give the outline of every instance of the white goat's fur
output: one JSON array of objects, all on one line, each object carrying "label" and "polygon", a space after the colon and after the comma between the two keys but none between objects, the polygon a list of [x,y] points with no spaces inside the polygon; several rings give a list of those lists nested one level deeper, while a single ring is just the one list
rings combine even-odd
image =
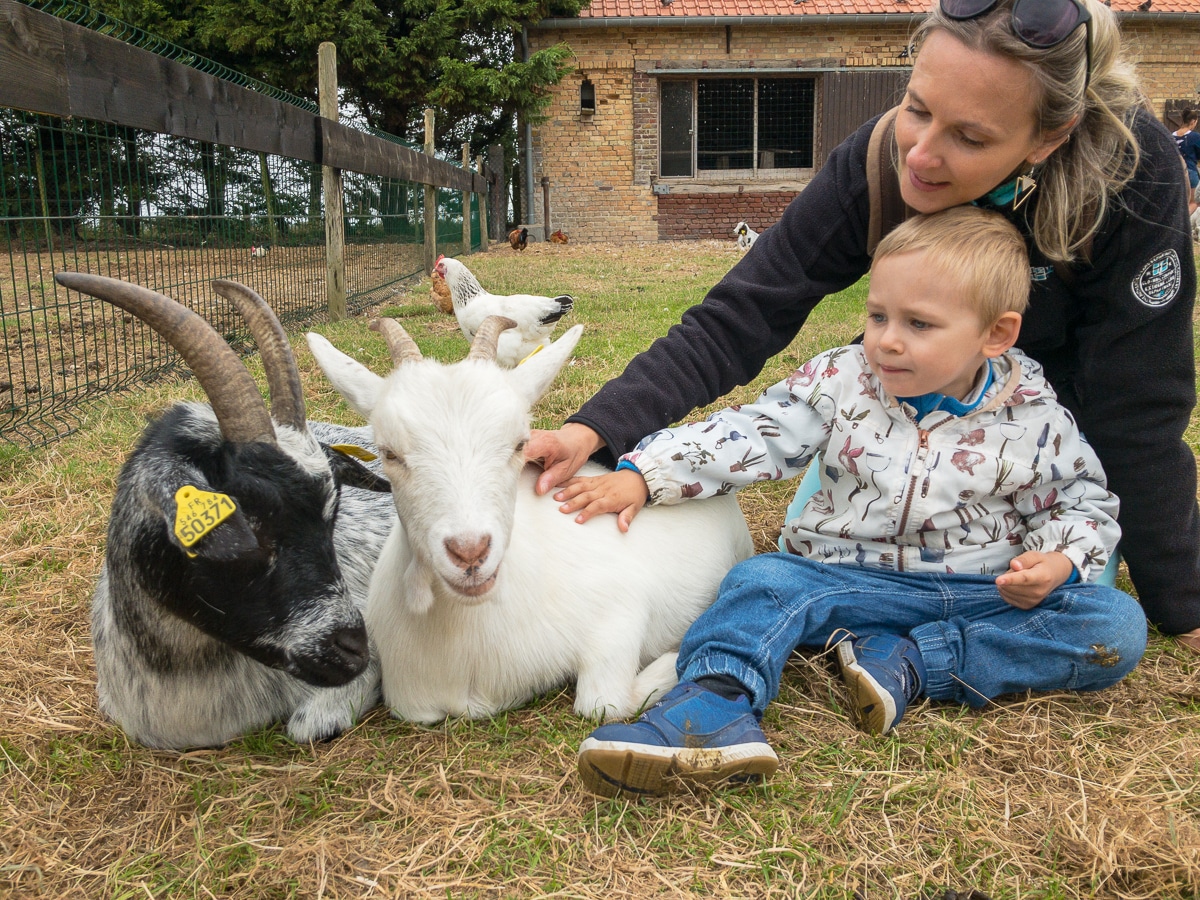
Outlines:
[{"label": "white goat's fur", "polygon": [[[753,551],[748,531],[734,496],[642,510],[628,534],[621,534],[612,515],[579,525],[549,496],[537,497],[532,486],[537,471],[524,465],[522,449],[530,430],[529,411],[570,355],[583,329],[578,326],[514,370],[503,370],[493,362],[471,358],[451,366],[428,360],[405,362],[386,378],[376,376],[314,334],[308,344],[327,376],[352,406],[370,418],[402,524],[394,527],[381,552],[370,587],[365,621],[381,659],[384,700],[397,717],[431,724],[448,716],[485,717],[520,704],[538,694],[576,678],[575,711],[587,717],[627,717],[675,683],[674,652],[688,626],[711,602],[726,571]],[[474,551],[468,564],[451,558],[450,547]]]}]

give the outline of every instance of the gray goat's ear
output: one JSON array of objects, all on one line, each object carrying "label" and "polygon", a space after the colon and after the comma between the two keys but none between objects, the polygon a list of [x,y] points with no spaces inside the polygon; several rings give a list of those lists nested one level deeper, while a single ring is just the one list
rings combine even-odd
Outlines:
[{"label": "gray goat's ear", "polygon": [[205,527],[202,515],[189,516],[176,501],[171,501],[164,510],[165,525],[172,542],[190,557],[222,562],[234,560],[258,551],[258,541],[236,502],[222,494],[203,492],[212,497],[223,498],[232,504],[234,510],[213,527]]},{"label": "gray goat's ear", "polygon": [[509,372],[509,378],[514,387],[523,394],[531,406],[545,393],[556,376],[571,356],[583,332],[583,325],[575,325],[563,334],[558,340],[536,352]]},{"label": "gray goat's ear", "polygon": [[391,493],[391,483],[383,476],[373,471],[353,457],[347,450],[342,449],[342,445],[334,446],[322,444],[323,449],[330,462],[332,472],[335,479],[341,485],[374,492]]},{"label": "gray goat's ear", "polygon": [[366,418],[370,417],[383,384],[383,379],[337,349],[322,336],[314,333],[307,333],[306,338],[310,349],[328,380],[350,406]]}]

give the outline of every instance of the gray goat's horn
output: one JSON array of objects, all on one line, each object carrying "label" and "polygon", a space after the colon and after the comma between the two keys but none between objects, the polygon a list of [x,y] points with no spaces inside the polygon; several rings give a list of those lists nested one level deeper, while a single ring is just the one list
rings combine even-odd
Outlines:
[{"label": "gray goat's horn", "polygon": [[278,319],[266,301],[255,291],[237,282],[219,279],[211,282],[217,294],[235,305],[251,330],[263,361],[270,391],[271,411],[275,421],[301,431],[306,430],[306,415],[303,391],[297,366],[288,340]]},{"label": "gray goat's horn", "polygon": [[382,318],[371,321],[369,328],[382,333],[388,345],[393,366],[398,367],[406,362],[418,361],[423,358],[418,346],[405,330],[396,320],[389,318]]},{"label": "gray goat's horn", "polygon": [[518,326],[515,321],[506,317],[494,315],[485,318],[476,333],[467,359],[494,360],[496,356],[498,339],[502,331]]},{"label": "gray goat's horn", "polygon": [[265,404],[253,379],[234,352],[215,330],[200,316],[171,298],[131,283],[107,277],[74,272],[55,273],[55,281],[67,288],[82,292],[120,307],[143,321],[156,331],[177,351],[192,370],[209,399],[225,439],[234,443],[263,442],[276,444],[274,429]]}]

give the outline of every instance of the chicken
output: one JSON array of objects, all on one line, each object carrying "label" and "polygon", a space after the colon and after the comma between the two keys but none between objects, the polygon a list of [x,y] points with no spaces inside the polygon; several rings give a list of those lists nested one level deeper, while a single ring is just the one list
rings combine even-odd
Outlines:
[{"label": "chicken", "polygon": [[438,310],[445,314],[451,314],[454,310],[453,302],[450,290],[444,279],[436,271],[431,274],[431,300]]},{"label": "chicken", "polygon": [[560,229],[555,231],[550,235],[549,240],[550,243],[561,244],[567,244],[569,240],[568,235]]},{"label": "chicken", "polygon": [[513,229],[508,236],[509,243],[514,250],[525,251],[528,240],[528,228],[522,228],[520,229]]},{"label": "chicken", "polygon": [[264,256],[268,253],[269,248],[262,245],[255,245],[250,248],[251,257],[260,258]]},{"label": "chicken", "polygon": [[476,332],[487,315],[502,315],[517,322],[517,327],[502,332],[498,344],[496,360],[501,366],[514,367],[526,357],[548,343],[555,325],[561,317],[573,308],[574,299],[566,294],[554,298],[530,295],[495,295],[487,292],[464,264],[456,259],[440,256],[434,269],[445,281],[452,295],[455,314],[461,330],[468,341],[473,341]]},{"label": "chicken", "polygon": [[738,223],[734,230],[734,234],[737,239],[737,243],[742,252],[747,251],[752,247],[758,236],[758,232],[756,232],[748,226],[746,222],[743,221]]}]

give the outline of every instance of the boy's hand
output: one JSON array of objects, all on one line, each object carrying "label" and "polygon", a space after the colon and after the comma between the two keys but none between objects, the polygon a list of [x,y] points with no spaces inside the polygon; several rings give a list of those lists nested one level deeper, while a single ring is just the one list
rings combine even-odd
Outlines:
[{"label": "boy's hand", "polygon": [[555,431],[533,430],[524,452],[526,461],[541,464],[544,470],[538,477],[535,484],[535,493],[543,496],[559,483],[564,483],[580,469],[592,454],[604,444],[598,434],[590,428],[579,423],[568,423]]},{"label": "boy's hand", "polygon": [[578,511],[575,521],[581,524],[596,515],[612,512],[618,515],[617,523],[620,532],[627,532],[634,517],[648,500],[648,489],[642,474],[629,469],[623,469],[612,473],[593,477],[576,477],[566,482],[560,491],[554,494],[554,499],[561,502],[560,511],[567,514]]},{"label": "boy's hand", "polygon": [[996,584],[1003,599],[1011,605],[1026,610],[1035,608],[1054,590],[1070,578],[1074,568],[1070,559],[1060,552],[1040,552],[1028,551],[1011,560],[1009,571],[997,577]]}]

